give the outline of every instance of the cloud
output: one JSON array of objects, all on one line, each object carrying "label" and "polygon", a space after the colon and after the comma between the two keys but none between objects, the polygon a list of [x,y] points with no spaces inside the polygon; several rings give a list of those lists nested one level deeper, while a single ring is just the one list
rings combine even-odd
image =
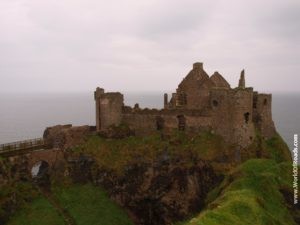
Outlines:
[{"label": "cloud", "polygon": [[[286,90],[298,90],[299,77],[297,73],[300,68],[297,60],[300,56],[299,36],[300,18],[300,3],[296,0],[278,1],[280,0],[253,1],[227,0],[205,1],[191,0],[182,1],[176,0],[153,0],[149,1],[131,0],[122,1],[76,0],[1,0],[0,5],[0,91],[91,91],[98,85],[110,90],[138,91],[143,90],[168,90],[175,89],[178,83],[190,69],[193,62],[202,60],[209,75],[218,69],[234,87],[241,69],[246,68],[249,84],[262,89],[268,85],[267,91]],[[276,81],[265,84],[266,79],[273,79],[277,77]],[[285,87],[280,86],[285,81]]]}]

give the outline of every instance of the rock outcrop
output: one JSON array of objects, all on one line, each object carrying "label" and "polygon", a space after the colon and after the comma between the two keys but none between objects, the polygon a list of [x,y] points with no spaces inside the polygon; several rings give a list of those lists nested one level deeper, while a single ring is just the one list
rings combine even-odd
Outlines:
[{"label": "rock outcrop", "polygon": [[[182,162],[171,162],[167,157],[163,156],[151,164],[147,163],[136,163],[126,167],[125,173],[121,175],[106,170],[95,164],[92,164],[90,159],[86,158],[78,157],[78,163],[74,163],[76,160],[71,163],[70,176],[77,182],[79,177],[90,177],[95,184],[104,187],[108,192],[111,198],[121,206],[127,210],[129,214],[136,224],[145,225],[160,225],[171,224],[175,221],[178,221],[186,218],[194,213],[199,212],[204,206],[206,196],[223,178],[216,175],[212,167],[207,163],[203,161],[199,161],[196,165],[189,167],[182,165]],[[79,178],[79,182],[83,181]]]},{"label": "rock outcrop", "polygon": [[55,126],[46,128],[44,132],[43,138],[44,138],[46,142],[54,148],[67,149],[76,145],[80,144],[84,142],[84,138],[93,131],[94,128],[86,125],[87,126],[80,126],[74,127],[71,125],[57,125]]}]

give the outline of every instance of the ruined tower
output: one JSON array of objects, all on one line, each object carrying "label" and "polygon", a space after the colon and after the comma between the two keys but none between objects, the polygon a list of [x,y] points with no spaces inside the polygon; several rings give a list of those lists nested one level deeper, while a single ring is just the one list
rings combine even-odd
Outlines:
[{"label": "ruined tower", "polygon": [[124,100],[122,94],[118,92],[110,92],[106,93],[105,94],[104,89],[97,87],[96,91],[94,93],[95,100],[96,106],[96,123],[97,131],[101,131],[106,129],[110,126],[115,125],[119,125],[121,121],[122,117],[122,112],[124,104]]}]

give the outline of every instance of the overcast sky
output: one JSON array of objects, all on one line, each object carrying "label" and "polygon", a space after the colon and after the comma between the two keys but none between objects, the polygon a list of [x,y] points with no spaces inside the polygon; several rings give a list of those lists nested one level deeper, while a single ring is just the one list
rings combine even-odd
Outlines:
[{"label": "overcast sky", "polygon": [[0,0],[0,92],[92,92],[98,85],[109,91],[164,91],[175,90],[178,84],[191,68],[194,61],[204,62],[204,68],[210,75],[217,70],[228,80],[233,88],[237,85],[240,72],[245,67],[247,86],[254,86],[256,90],[264,92],[286,91],[293,92],[299,91],[300,79],[300,0],[213,0],[180,0],[72,0]]}]

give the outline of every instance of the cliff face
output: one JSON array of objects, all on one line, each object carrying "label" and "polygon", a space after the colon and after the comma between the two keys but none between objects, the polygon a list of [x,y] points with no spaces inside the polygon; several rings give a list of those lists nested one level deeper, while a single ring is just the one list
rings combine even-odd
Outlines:
[{"label": "cliff face", "polygon": [[[204,159],[200,159],[198,153],[202,147],[204,152],[209,145],[215,153],[219,146],[215,137],[208,134],[195,141],[190,147],[190,138],[183,133],[178,133],[171,137],[162,137],[158,135],[145,138],[132,136],[115,139],[102,138],[98,136],[92,136],[80,145],[73,145],[73,148],[68,148],[66,160],[68,165],[65,174],[72,179],[73,182],[80,183],[92,182],[97,185],[104,187],[107,191],[110,197],[127,211],[136,224],[147,225],[158,225],[171,224],[175,221],[180,221],[197,212],[203,208],[206,197],[209,191],[220,183],[222,179],[222,175],[214,168],[208,160]],[[62,128],[67,133],[66,136],[70,136],[74,130]],[[70,143],[62,142],[61,146],[70,146]],[[197,143],[200,139],[206,142],[201,144]],[[55,141],[55,135],[53,135],[51,140]],[[61,132],[57,132],[59,140]],[[201,148],[195,149],[191,149],[197,146]]]},{"label": "cliff face", "polygon": [[279,162],[290,160],[289,150],[279,136],[266,141],[258,135],[251,146],[243,151],[237,160],[233,146],[228,146],[220,137],[206,132],[197,136],[190,136],[180,132],[167,137],[158,135],[145,137],[121,136],[116,139],[110,139],[92,135],[84,144],[73,147],[69,153],[71,157],[68,173],[74,182],[85,182],[90,181],[105,188],[113,200],[127,210],[136,224],[155,225],[171,224],[175,221],[182,220],[204,208],[207,195],[214,187],[218,186],[227,172],[248,159],[255,158],[271,158]]},{"label": "cliff face", "polygon": [[207,199],[207,208],[193,218],[182,224],[196,225],[209,225],[214,224],[231,225],[250,224],[263,225],[268,224],[295,225],[300,223],[300,204],[294,205],[292,181],[290,174],[292,168],[291,164],[287,162],[277,163],[273,160],[267,159],[251,159],[236,168],[229,173],[221,184],[213,191],[212,191]]},{"label": "cliff face", "polygon": [[27,168],[27,161],[25,157],[12,157],[10,158],[0,158],[0,224],[5,224],[11,215],[17,212],[23,202],[32,198],[35,196],[31,183],[29,182],[30,178]]},{"label": "cliff face", "polygon": [[180,163],[173,163],[164,159],[159,159],[152,164],[147,164],[141,163],[132,165],[126,169],[125,175],[117,176],[112,173],[108,173],[104,170],[98,170],[97,175],[93,178],[95,183],[99,184],[109,191],[111,198],[129,211],[136,224],[150,225],[159,224],[171,224],[172,222],[181,220],[192,214],[201,210],[204,206],[205,198],[209,191],[219,183],[221,179],[215,173],[212,167],[204,162],[200,162],[196,165],[190,168],[180,165]]},{"label": "cliff face", "polygon": [[70,169],[70,176],[74,178],[73,182],[83,182],[82,177],[89,177],[92,182],[103,187],[108,191],[111,199],[127,210],[132,219],[136,224],[147,225],[153,225],[172,224],[172,222],[182,220],[186,218],[190,215],[199,211],[204,207],[204,203],[208,192],[220,182],[221,178],[214,173],[213,168],[203,161],[191,168],[187,168],[180,165],[158,160],[154,165],[145,164],[141,163],[132,165],[126,169],[125,174],[119,175],[96,166],[89,167],[87,162],[81,161],[81,167],[76,169]]}]

